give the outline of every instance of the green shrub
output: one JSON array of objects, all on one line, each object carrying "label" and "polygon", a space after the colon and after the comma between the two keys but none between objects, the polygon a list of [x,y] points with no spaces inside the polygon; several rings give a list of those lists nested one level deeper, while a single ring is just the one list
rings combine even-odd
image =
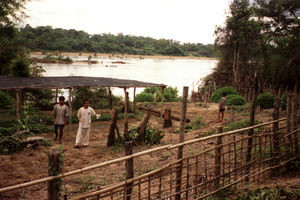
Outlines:
[{"label": "green shrub", "polygon": [[[160,141],[163,137],[162,131],[157,129],[153,129],[152,127],[148,125],[146,128],[145,133],[145,143],[149,145],[160,144]],[[128,132],[130,139],[135,143],[133,144],[137,145],[137,141],[136,140],[138,136],[138,128],[137,126],[133,126]],[[122,139],[121,139],[122,141],[124,140]]]},{"label": "green shrub", "polygon": [[226,97],[226,104],[230,106],[238,106],[245,105],[246,101],[242,96],[234,94],[232,94],[227,96]]},{"label": "green shrub", "polygon": [[192,125],[194,129],[199,129],[203,126],[202,117],[199,115],[196,119],[192,121],[191,125]]},{"label": "green shrub", "polygon": [[236,106],[230,106],[230,108],[232,111],[241,112],[245,112],[250,110],[250,104],[244,104],[246,105]]},{"label": "green shrub", "polygon": [[269,93],[264,93],[258,96],[256,101],[256,105],[262,107],[260,108],[266,109],[273,108],[274,102],[274,95],[273,95]]},{"label": "green shrub", "polygon": [[227,95],[234,94],[238,95],[238,92],[233,89],[232,87],[226,86],[227,87],[223,87],[216,90],[213,94],[211,98],[211,102],[213,102],[218,103],[220,100],[222,96],[222,93],[225,93]]},{"label": "green shrub", "polygon": [[13,99],[9,96],[3,91],[0,91],[0,108],[5,108],[13,103]]},{"label": "green shrub", "polygon": [[281,98],[280,101],[280,105],[282,110],[286,110],[287,106],[287,100],[288,94],[286,93],[284,93]]},{"label": "green shrub", "polygon": [[153,102],[154,100],[154,95],[150,93],[147,93],[143,91],[143,92],[140,93],[136,95],[136,101],[139,102]]},{"label": "green shrub", "polygon": [[[245,128],[249,126],[250,126],[250,120],[248,119],[244,119],[234,122],[230,123],[223,128],[224,132],[232,131],[235,130]],[[254,122],[255,125],[259,123],[256,119]]]}]

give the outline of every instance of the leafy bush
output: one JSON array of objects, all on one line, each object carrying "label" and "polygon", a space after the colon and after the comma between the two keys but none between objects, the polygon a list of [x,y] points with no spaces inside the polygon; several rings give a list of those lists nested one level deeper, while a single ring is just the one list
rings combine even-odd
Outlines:
[{"label": "leafy bush", "polygon": [[203,125],[202,118],[200,115],[194,120],[193,120],[191,124],[194,128],[195,129],[200,129]]},{"label": "leafy bush", "polygon": [[234,105],[235,106],[245,105],[246,101],[245,98],[239,95],[233,94],[226,96],[226,100],[227,100],[226,104],[230,106]]},{"label": "leafy bush", "polygon": [[230,108],[232,111],[241,112],[245,112],[250,110],[250,104],[244,104],[246,105],[236,106],[230,106]]},{"label": "leafy bush", "polygon": [[136,101],[139,102],[153,102],[154,100],[154,95],[150,93],[147,93],[144,91],[136,95]]},{"label": "leafy bush", "polygon": [[[235,130],[245,128],[249,126],[250,126],[250,120],[248,119],[243,119],[235,122],[229,123],[229,124],[225,126],[223,131],[226,132]],[[259,123],[259,121],[255,120],[254,123],[255,125]]]},{"label": "leafy bush", "polygon": [[265,188],[261,189],[259,188],[254,191],[250,191],[243,195],[237,198],[237,200],[274,200],[293,199],[298,199],[300,195],[300,191],[298,190],[287,189],[279,188],[278,187],[276,188],[269,189],[271,188]]},{"label": "leafy bush", "polygon": [[3,91],[0,91],[0,108],[4,108],[12,104],[13,103],[13,99],[9,96]]},{"label": "leafy bush", "polygon": [[[154,100],[154,92],[156,92],[157,96],[157,101],[161,101],[162,97],[162,89],[159,87],[151,87],[149,88],[145,88],[141,93],[137,94],[136,100],[138,101],[136,102],[153,102]],[[178,90],[175,86],[175,88],[171,87],[166,87],[164,90],[164,102],[177,102],[181,99],[180,98],[178,95]]]},{"label": "leafy bush", "polygon": [[211,101],[217,103],[219,102],[222,96],[222,93],[225,93],[227,95],[234,94],[238,95],[238,92],[233,89],[232,87],[226,86],[227,87],[223,87],[216,90],[213,94],[211,98]]},{"label": "leafy bush", "polygon": [[287,106],[287,100],[288,94],[286,93],[284,93],[281,98],[280,101],[280,106],[282,110],[286,110]]},{"label": "leafy bush", "polygon": [[275,98],[273,97],[275,96],[269,93],[264,93],[258,96],[256,101],[256,105],[262,107],[260,108],[266,109],[273,108]]},{"label": "leafy bush", "polygon": [[[158,129],[154,129],[150,126],[149,125],[146,127],[145,134],[145,143],[149,145],[160,144],[160,141],[163,137],[162,131]],[[138,128],[137,126],[133,126],[128,132],[130,139],[135,143],[133,144],[137,145],[137,141],[136,140],[138,136]]]}]

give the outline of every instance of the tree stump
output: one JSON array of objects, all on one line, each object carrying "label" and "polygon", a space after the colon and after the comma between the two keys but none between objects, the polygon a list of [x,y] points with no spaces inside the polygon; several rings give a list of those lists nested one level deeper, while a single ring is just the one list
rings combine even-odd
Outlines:
[{"label": "tree stump", "polygon": [[171,114],[171,109],[169,108],[164,110],[164,115],[163,128],[167,128],[172,127]]}]

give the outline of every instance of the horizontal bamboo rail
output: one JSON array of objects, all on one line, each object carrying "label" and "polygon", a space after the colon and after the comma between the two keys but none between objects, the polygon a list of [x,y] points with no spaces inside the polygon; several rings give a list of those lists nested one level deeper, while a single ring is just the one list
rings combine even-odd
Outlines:
[{"label": "horizontal bamboo rail", "polygon": [[[131,155],[107,161],[76,170],[60,174],[56,176],[51,176],[36,180],[25,183],[15,185],[2,188],[0,188],[0,193],[1,193],[18,189],[30,186],[48,182],[56,179],[63,178],[74,175],[83,173],[84,172],[99,168],[116,163],[124,161],[140,156],[144,155],[163,150],[169,150],[183,146],[215,138],[217,137],[230,135],[250,130],[251,129],[257,128],[269,125],[278,122],[286,120],[286,118],[283,118],[276,120],[259,124],[249,127],[232,131],[227,132],[213,135],[201,138],[199,138],[180,143],[172,145],[167,145],[147,150],[141,152],[135,153]],[[197,133],[200,131],[193,131],[193,133]]]}]

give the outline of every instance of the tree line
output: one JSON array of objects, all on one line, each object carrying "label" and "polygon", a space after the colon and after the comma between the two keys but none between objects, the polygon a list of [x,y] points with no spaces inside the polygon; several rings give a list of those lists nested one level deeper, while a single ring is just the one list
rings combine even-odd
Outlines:
[{"label": "tree line", "polygon": [[164,39],[156,39],[149,37],[126,35],[120,33],[116,35],[110,34],[94,34],[92,35],[86,32],[73,29],[52,28],[51,26],[39,26],[34,28],[27,24],[25,27],[19,29],[20,35],[24,42],[24,46],[31,50],[42,51],[53,51],[76,52],[88,52],[111,53],[131,54],[140,55],[157,55],[155,54],[178,56],[190,56],[213,57],[215,56],[214,47],[212,44],[205,45],[201,43],[187,43],[181,44],[177,41]]}]

